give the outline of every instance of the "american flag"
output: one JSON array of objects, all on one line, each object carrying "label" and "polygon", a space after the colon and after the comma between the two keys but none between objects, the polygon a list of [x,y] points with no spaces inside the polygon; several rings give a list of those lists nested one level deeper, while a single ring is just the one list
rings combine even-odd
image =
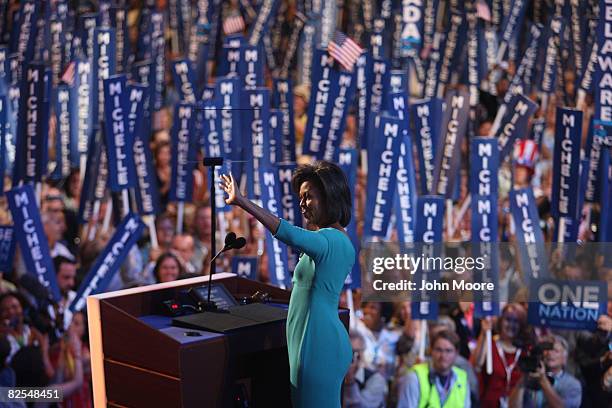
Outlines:
[{"label": "american flag", "polygon": [[363,51],[363,49],[356,43],[341,32],[337,31],[334,36],[333,40],[328,43],[328,51],[331,57],[335,59],[342,67],[349,71],[352,71],[354,65],[357,60]]},{"label": "american flag", "polygon": [[233,15],[225,19],[223,23],[223,30],[226,35],[228,35],[236,33],[241,32],[245,29],[245,25],[243,17],[240,15]]},{"label": "american flag", "polygon": [[74,84],[74,80],[76,68],[76,63],[73,61],[69,63],[64,72],[59,79],[68,85],[71,86]]}]

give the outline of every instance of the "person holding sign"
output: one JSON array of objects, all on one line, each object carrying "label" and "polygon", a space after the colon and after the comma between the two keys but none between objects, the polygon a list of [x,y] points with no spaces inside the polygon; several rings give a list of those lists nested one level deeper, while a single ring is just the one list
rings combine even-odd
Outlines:
[{"label": "person holding sign", "polygon": [[287,319],[287,342],[289,358],[292,400],[294,408],[307,407],[339,407],[342,382],[352,360],[352,350],[348,333],[338,318],[337,307],[344,282],[355,261],[355,250],[344,228],[348,225],[351,215],[350,192],[346,176],[338,166],[329,162],[323,161],[299,167],[293,175],[292,186],[299,194],[300,208],[310,230],[293,226],[250,201],[242,195],[232,175],[222,175],[220,186],[228,195],[225,203],[240,207],[255,217],[278,239],[303,253],[294,271],[293,284]]},{"label": "person holding sign", "polygon": [[[524,339],[527,333],[527,315],[524,308],[518,304],[508,304],[504,308],[497,324],[497,334],[494,338],[492,350],[493,358],[493,370],[491,375],[481,371],[482,383],[480,399],[482,407],[507,407],[509,395],[521,378],[522,374],[518,366],[518,362],[523,350],[513,344],[517,341]],[[489,319],[483,319],[481,323],[481,330],[477,345],[472,355],[475,362],[474,366],[477,370],[485,364],[485,332],[493,326]]]}]

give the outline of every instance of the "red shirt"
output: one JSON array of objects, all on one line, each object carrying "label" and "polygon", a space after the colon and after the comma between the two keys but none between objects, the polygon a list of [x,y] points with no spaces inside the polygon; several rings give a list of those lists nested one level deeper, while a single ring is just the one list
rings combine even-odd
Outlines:
[{"label": "red shirt", "polygon": [[[491,375],[488,375],[484,367],[480,375],[480,392],[481,406],[484,408],[496,408],[500,407],[499,400],[502,397],[509,397],[512,390],[522,377],[522,374],[516,362],[518,353],[515,352],[511,353],[503,352],[506,364],[500,356],[496,342],[493,342],[493,371]],[[508,384],[506,368],[510,374],[510,383]]]}]

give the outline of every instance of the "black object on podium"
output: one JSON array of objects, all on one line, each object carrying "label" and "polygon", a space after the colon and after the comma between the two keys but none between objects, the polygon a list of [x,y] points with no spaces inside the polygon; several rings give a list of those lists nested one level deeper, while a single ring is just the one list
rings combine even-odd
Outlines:
[{"label": "black object on podium", "polygon": [[233,332],[242,328],[268,323],[285,320],[287,317],[287,311],[281,308],[258,303],[254,303],[247,305],[234,306],[228,309],[228,313],[210,313],[204,312],[176,318],[172,321],[173,326],[199,330],[227,333]]}]

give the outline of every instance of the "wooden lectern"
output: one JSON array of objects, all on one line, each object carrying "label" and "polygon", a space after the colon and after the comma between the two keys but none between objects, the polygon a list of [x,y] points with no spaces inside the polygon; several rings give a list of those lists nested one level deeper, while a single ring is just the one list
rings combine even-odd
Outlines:
[{"label": "wooden lectern", "polygon": [[[191,287],[196,287],[208,284],[208,275],[189,279],[106,293],[88,297],[87,302],[93,383],[94,403],[96,407],[234,407],[237,386],[245,390],[252,407],[290,407],[289,367],[286,344],[285,321],[270,323],[244,328],[230,334],[173,327],[171,317],[164,314],[163,302],[177,298],[179,293]],[[230,273],[213,274],[213,284],[221,283],[236,298],[247,297],[259,290],[267,292],[276,300],[289,302],[290,291],[242,278]],[[341,309],[340,316],[344,324],[348,328],[348,310]]]}]

